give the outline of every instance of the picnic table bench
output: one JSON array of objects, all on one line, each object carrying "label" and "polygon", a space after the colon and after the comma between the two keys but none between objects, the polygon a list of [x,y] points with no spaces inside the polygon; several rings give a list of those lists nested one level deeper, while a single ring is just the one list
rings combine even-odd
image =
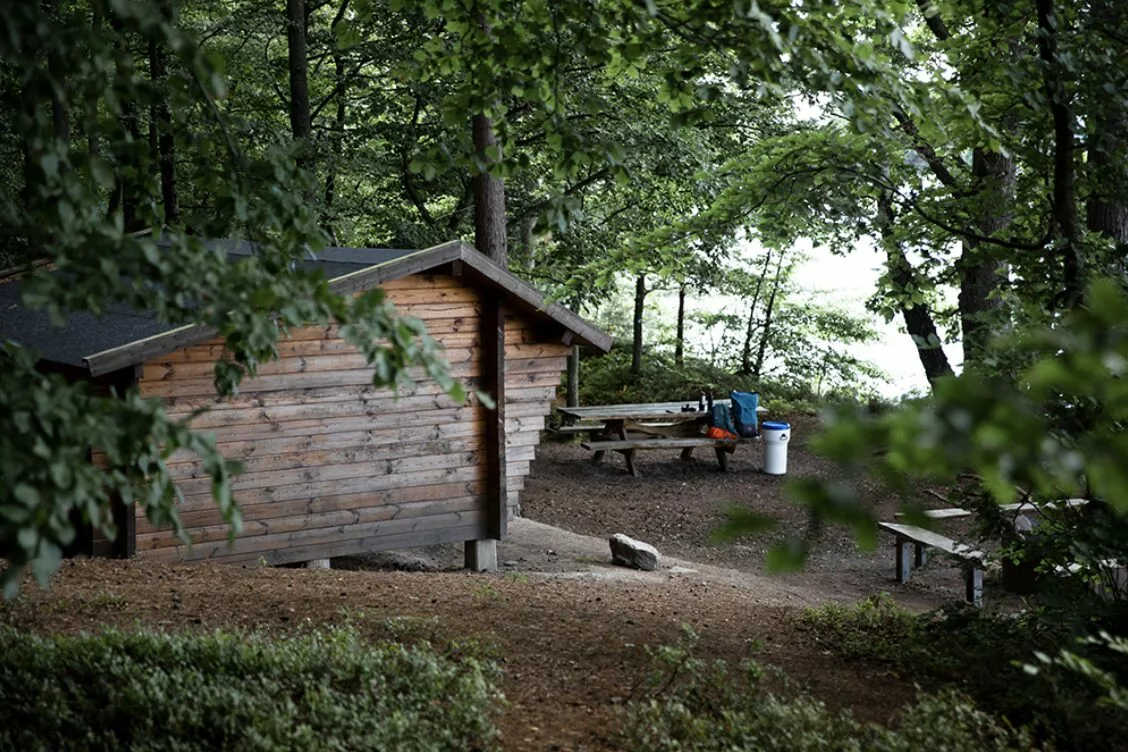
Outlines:
[{"label": "picnic table bench", "polygon": [[903,584],[909,581],[913,569],[922,566],[927,560],[929,548],[936,548],[960,560],[964,567],[966,600],[976,606],[980,606],[982,602],[983,576],[987,558],[986,553],[929,530],[915,526],[889,522],[878,522],[879,527],[894,534],[896,538],[896,579]]},{"label": "picnic table bench", "polygon": [[719,465],[722,471],[727,471],[728,463],[728,455],[734,451],[738,440],[720,440],[707,437],[690,438],[631,439],[623,440],[588,441],[580,443],[583,448],[594,451],[593,461],[598,462],[606,451],[615,451],[623,454],[629,473],[633,476],[639,476],[634,460],[636,451],[647,449],[682,448],[684,458],[688,458],[686,451],[699,447],[710,446],[715,448]]},{"label": "picnic table bench", "polygon": [[[921,567],[927,560],[929,548],[936,548],[962,561],[965,570],[966,589],[965,596],[967,601],[977,606],[981,606],[984,570],[987,562],[987,555],[981,551],[930,530],[897,522],[878,522],[879,527],[896,535],[895,563],[897,580],[902,583],[908,582],[913,569]],[[1076,508],[1088,503],[1086,499],[1075,498],[1038,504],[1027,501],[999,506],[1002,511],[1017,512]],[[965,518],[975,514],[970,510],[958,508],[924,510],[923,515],[929,519],[940,520]],[[896,517],[903,517],[907,513],[897,512]]]},{"label": "picnic table bench", "polygon": [[[588,439],[580,445],[593,452],[592,463],[599,464],[608,450],[623,454],[629,474],[640,477],[634,458],[637,451],[656,449],[681,449],[681,459],[692,459],[693,450],[699,447],[711,447],[715,449],[720,469],[724,472],[728,467],[728,457],[742,440],[720,440],[701,435],[711,417],[710,412],[691,409],[694,403],[686,402],[646,403],[560,408],[559,413],[568,421],[589,421],[585,424],[572,423],[557,430],[563,434],[588,434]],[[767,412],[762,407],[757,412]]]}]

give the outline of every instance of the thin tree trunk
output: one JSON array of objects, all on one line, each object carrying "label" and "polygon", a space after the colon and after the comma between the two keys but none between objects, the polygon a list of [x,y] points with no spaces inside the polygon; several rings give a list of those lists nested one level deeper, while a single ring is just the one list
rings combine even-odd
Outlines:
[{"label": "thin tree trunk", "polygon": [[[965,363],[972,364],[980,359],[992,333],[993,315],[1002,308],[1002,300],[997,293],[1005,281],[1008,269],[1007,263],[994,257],[995,247],[965,239],[957,266],[960,278],[958,305]],[[1016,174],[1014,160],[1008,156],[978,148],[973,151],[972,170],[976,185],[975,197],[980,212],[974,224],[979,234],[988,237],[1008,227],[1013,219]]]},{"label": "thin tree trunk", "polygon": [[490,174],[488,167],[500,161],[500,151],[491,120],[483,114],[477,114],[472,117],[472,131],[474,147],[482,164],[481,168],[473,178],[475,232],[475,244],[478,250],[503,267],[507,268],[507,244],[505,187],[502,179]]},{"label": "thin tree trunk", "polygon": [[[152,108],[150,128],[156,133],[155,156],[159,167],[164,223],[169,226],[177,223],[179,216],[178,197],[175,172],[175,139],[173,131],[171,112],[167,94]],[[167,75],[164,50],[152,39],[149,48],[151,77],[156,86],[164,92],[167,88]],[[162,4],[162,10],[167,20],[171,20],[171,9],[167,2]]]},{"label": "thin tree trunk", "polygon": [[772,254],[770,248],[765,256],[763,268],[759,276],[749,311],[745,338],[742,349],[740,374],[746,376],[752,374],[752,361],[751,357],[752,345],[755,329],[755,313],[757,309],[763,286],[768,270]]},{"label": "thin tree trunk", "polygon": [[521,221],[521,241],[522,251],[525,255],[525,266],[528,271],[532,271],[535,267],[536,263],[535,250],[534,246],[535,242],[535,237],[534,232],[536,225],[537,218],[535,214],[530,213],[523,217]]},{"label": "thin tree trunk", "polygon": [[[62,60],[57,51],[52,51],[48,56],[48,69],[55,86],[52,87],[52,114],[54,135],[55,139],[65,147],[69,146],[70,138],[70,119],[66,103],[59,93],[59,89],[65,89],[65,73]],[[47,6],[52,14],[59,14],[59,0],[48,0]],[[60,18],[58,23],[62,23]]]},{"label": "thin tree trunk", "polygon": [[775,303],[779,289],[781,280],[782,264],[784,255],[782,252],[777,261],[777,265],[772,288],[767,301],[764,320],[756,358],[752,373],[753,378],[757,383],[761,379],[762,369],[766,354]]},{"label": "thin tree trunk", "polygon": [[574,344],[568,357],[567,368],[567,389],[566,396],[567,406],[572,407],[579,407],[579,378],[580,356],[580,346]]},{"label": "thin tree trunk", "polygon": [[335,49],[333,54],[334,60],[337,97],[332,143],[330,159],[326,169],[323,212],[321,222],[329,236],[336,242],[336,235],[333,223],[333,208],[335,199],[337,174],[343,159],[343,145],[347,114],[346,88],[344,81],[346,74],[345,60],[340,51]]},{"label": "thin tree trunk", "polygon": [[[92,160],[99,155],[99,129],[98,102],[93,98],[89,98],[86,104],[86,121],[84,125],[87,144],[88,158]],[[91,20],[91,38],[97,38],[102,24],[102,11],[99,3],[94,3]]]},{"label": "thin tree trunk", "polygon": [[641,374],[643,346],[643,318],[645,299],[648,292],[646,285],[646,277],[644,274],[637,277],[635,290],[632,349],[632,358],[630,370],[631,374],[637,376]]},{"label": "thin tree trunk", "polygon": [[[1088,141],[1088,162],[1093,190],[1088,198],[1086,210],[1088,230],[1107,236],[1121,246],[1128,245],[1128,203],[1123,200],[1128,190],[1121,168],[1128,160],[1128,110],[1122,97],[1109,97],[1100,103],[1105,109],[1095,116],[1092,133]],[[1098,0],[1092,3],[1091,17],[1093,29],[1123,29],[1128,21],[1128,10],[1122,0]],[[1124,260],[1117,271],[1124,273]]]},{"label": "thin tree trunk", "polygon": [[[925,305],[908,302],[901,305],[901,311],[908,333],[912,337],[927,379],[932,385],[941,378],[952,374],[953,370],[941,345],[938,331],[929,309]],[[891,199],[884,194],[878,198],[877,222],[888,259],[888,266],[894,286],[899,290],[903,290],[913,282],[913,271],[893,236],[894,217]]]},{"label": "thin tree trunk", "polygon": [[676,327],[676,334],[674,360],[676,367],[681,368],[684,364],[684,330],[685,314],[686,292],[686,285],[682,284],[679,288]]},{"label": "thin tree trunk", "polygon": [[308,78],[307,21],[307,9],[306,0],[286,0],[286,11],[290,102],[289,113],[292,137],[300,143],[299,164],[309,166],[311,162],[310,141],[312,130]]},{"label": "thin tree trunk", "polygon": [[1063,266],[1063,291],[1057,303],[1070,309],[1082,300],[1084,288],[1084,262],[1081,245],[1081,233],[1076,186],[1074,119],[1070,110],[1071,98],[1067,90],[1058,59],[1057,42],[1061,16],[1056,13],[1055,0],[1036,0],[1039,51],[1043,66],[1044,87],[1053,121],[1053,156],[1052,201],[1054,222],[1060,243],[1058,250]]}]

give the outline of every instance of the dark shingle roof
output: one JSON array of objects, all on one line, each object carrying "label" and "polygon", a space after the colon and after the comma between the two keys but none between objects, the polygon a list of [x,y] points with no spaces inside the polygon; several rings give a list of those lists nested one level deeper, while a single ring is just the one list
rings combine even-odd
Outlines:
[{"label": "dark shingle roof", "polygon": [[[84,368],[95,377],[212,337],[215,331],[202,325],[174,326],[157,321],[152,312],[137,311],[121,306],[110,307],[107,313],[98,317],[87,313],[73,313],[62,328],[53,327],[46,313],[24,308],[20,303],[20,282],[0,283],[0,342],[12,340],[39,352],[46,361]],[[298,263],[303,267],[320,269],[331,282],[333,289],[342,294],[367,289],[382,283],[449,264],[460,265],[468,282],[492,290],[518,311],[563,327],[566,340],[591,345],[607,352],[612,338],[564,307],[546,300],[539,292],[462,241],[455,241],[422,250],[328,248]],[[208,246],[222,248],[231,260],[253,254],[253,246],[237,241],[211,241]]]},{"label": "dark shingle roof", "polygon": [[[22,285],[18,281],[0,285],[0,341],[12,341],[35,350],[47,361],[83,368],[87,356],[170,331],[179,327],[157,320],[152,311],[138,311],[123,305],[110,305],[106,314],[97,316],[84,312],[71,313],[63,327],[54,327],[46,312],[25,308],[20,301]],[[330,280],[411,254],[412,250],[327,248],[299,264],[305,269],[320,269]],[[223,247],[230,261],[251,255],[254,249],[250,244],[236,241],[209,241],[209,247]]]}]

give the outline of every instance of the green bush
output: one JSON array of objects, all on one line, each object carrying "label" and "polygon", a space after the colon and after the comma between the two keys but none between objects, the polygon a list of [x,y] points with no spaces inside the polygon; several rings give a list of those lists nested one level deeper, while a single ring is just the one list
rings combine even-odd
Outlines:
[{"label": "green bush", "polygon": [[580,390],[580,403],[584,405],[601,404],[618,404],[669,401],[692,402],[696,407],[697,397],[702,391],[711,390],[718,398],[725,398],[731,390],[758,391],[772,412],[813,411],[820,402],[837,399],[834,395],[818,398],[808,386],[771,380],[756,381],[750,376],[741,376],[702,360],[686,357],[682,366],[677,366],[668,354],[657,351],[648,351],[643,359],[641,373],[636,375],[630,373],[631,354],[629,348],[615,347],[609,354],[581,359]]},{"label": "green bush", "polygon": [[[1008,718],[1012,723],[1030,726],[1040,738],[1063,749],[1096,750],[1121,749],[1120,741],[1128,731],[1128,712],[1100,704],[1101,688],[1068,671],[1048,671],[1033,677],[1022,667],[1035,661],[1035,653],[1053,653],[1072,643],[1075,633],[1066,625],[1033,611],[1020,614],[996,614],[962,605],[916,615],[896,607],[886,595],[851,606],[830,605],[806,611],[802,622],[820,644],[849,657],[892,664],[916,682],[958,687],[985,709]],[[1082,651],[1105,670],[1127,676],[1128,657],[1090,648]]]},{"label": "green bush", "polygon": [[693,635],[690,631],[690,647],[662,648],[652,654],[659,664],[650,681],[650,697],[628,705],[625,735],[632,750],[660,750],[787,752],[858,752],[872,750],[887,752],[917,752],[924,749],[941,749],[956,752],[1028,750],[1034,746],[1030,735],[977,709],[969,699],[953,691],[923,696],[905,712],[897,729],[860,722],[849,713],[831,711],[822,703],[802,694],[787,698],[762,688],[763,670],[753,661],[743,663],[738,672],[720,661],[708,663],[691,656]]},{"label": "green bush", "polygon": [[409,647],[393,643],[367,644],[350,628],[279,639],[241,634],[180,635],[108,632],[96,636],[40,637],[2,628],[0,632],[0,750],[462,750],[488,747],[497,734],[488,715],[501,696],[494,687],[496,668],[472,658],[445,656],[426,644]]}]

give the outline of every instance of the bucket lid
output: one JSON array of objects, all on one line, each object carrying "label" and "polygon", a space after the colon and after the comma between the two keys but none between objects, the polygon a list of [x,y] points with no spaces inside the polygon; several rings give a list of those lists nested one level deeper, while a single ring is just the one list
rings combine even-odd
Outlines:
[{"label": "bucket lid", "polygon": [[764,421],[761,425],[762,430],[773,430],[777,431],[788,430],[790,429],[790,424],[785,422],[780,422]]}]

